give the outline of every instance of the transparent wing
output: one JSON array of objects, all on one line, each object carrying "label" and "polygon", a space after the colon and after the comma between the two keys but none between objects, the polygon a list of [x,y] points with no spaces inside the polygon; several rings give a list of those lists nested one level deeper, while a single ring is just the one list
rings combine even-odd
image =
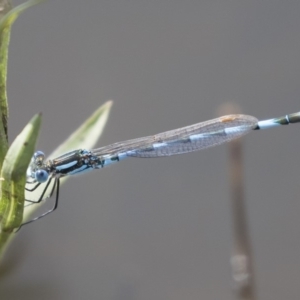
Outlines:
[{"label": "transparent wing", "polygon": [[168,156],[190,152],[208,148],[227,142],[240,137],[246,134],[252,130],[257,126],[258,120],[254,117],[246,115],[229,115],[215,119],[185,127],[161,133],[154,135],[116,143],[108,146],[92,150],[93,154],[99,157],[114,156],[143,157],[153,157]]}]

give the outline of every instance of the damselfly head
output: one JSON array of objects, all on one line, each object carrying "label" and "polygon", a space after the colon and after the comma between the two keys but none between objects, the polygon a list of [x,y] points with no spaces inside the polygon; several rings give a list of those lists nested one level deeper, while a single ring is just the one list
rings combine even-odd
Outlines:
[{"label": "damselfly head", "polygon": [[27,178],[29,178],[33,179],[38,182],[42,183],[48,180],[49,174],[43,167],[44,167],[44,162],[45,156],[44,152],[40,151],[36,151],[33,155],[31,161],[31,162],[27,170]]}]

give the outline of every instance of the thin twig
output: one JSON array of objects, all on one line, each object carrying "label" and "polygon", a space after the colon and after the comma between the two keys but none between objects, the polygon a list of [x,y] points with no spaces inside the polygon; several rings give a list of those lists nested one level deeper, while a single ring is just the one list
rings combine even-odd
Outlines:
[{"label": "thin twig", "polygon": [[[251,242],[248,227],[244,193],[243,162],[243,152],[241,139],[239,139],[229,143],[229,179],[231,199],[232,223],[233,240],[232,253],[230,260],[235,293],[238,300],[256,300],[253,265],[253,258],[251,248]],[[232,113],[240,113],[240,109],[236,104],[228,103],[221,107],[218,111],[221,115]]]}]

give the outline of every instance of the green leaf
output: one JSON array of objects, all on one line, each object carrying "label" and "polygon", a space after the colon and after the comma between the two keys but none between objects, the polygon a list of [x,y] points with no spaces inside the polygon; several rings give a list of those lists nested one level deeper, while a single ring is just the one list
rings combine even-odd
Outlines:
[{"label": "green leaf", "polygon": [[15,228],[18,228],[21,224],[23,219],[24,197],[24,191],[26,180],[26,172],[32,156],[34,152],[37,139],[41,123],[41,115],[39,114],[33,117],[23,130],[16,138],[9,149],[5,157],[1,172],[0,209],[0,218],[1,232],[7,232],[11,231]]},{"label": "green leaf", "polygon": [[[7,89],[7,71],[8,49],[10,37],[11,26],[20,14],[30,7],[45,0],[30,0],[12,9],[11,8],[11,1],[7,0],[0,1],[0,167],[1,171],[0,186],[0,252],[2,253],[7,240],[12,236],[9,231],[14,227],[18,227],[22,221],[24,202],[24,192],[26,169],[33,152],[35,141],[40,124],[40,116],[37,116],[31,120],[29,127],[27,125],[22,133],[13,144],[8,152],[8,139],[7,122],[8,116]],[[29,130],[28,135],[28,143],[26,146],[26,130]],[[20,143],[21,138],[25,138],[24,144]],[[22,147],[18,149],[18,143]],[[30,128],[31,124],[34,128]]]},{"label": "green leaf", "polygon": [[[92,149],[98,141],[102,133],[107,121],[110,111],[112,105],[112,101],[108,101],[97,109],[79,128],[70,135],[68,139],[59,146],[48,158],[54,158],[72,150],[81,149],[81,148],[88,149]],[[32,217],[30,216],[44,203],[42,202],[39,204],[32,205],[27,207],[24,213],[24,220],[28,220]],[[30,192],[25,192],[26,198],[31,198],[38,199],[40,195],[40,191],[38,188],[36,191]],[[69,177],[68,175],[60,180],[61,184],[67,180]]]}]

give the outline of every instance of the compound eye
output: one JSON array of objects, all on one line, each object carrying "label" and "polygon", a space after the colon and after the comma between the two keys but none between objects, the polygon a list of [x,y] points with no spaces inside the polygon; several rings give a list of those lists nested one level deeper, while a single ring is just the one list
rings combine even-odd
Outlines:
[{"label": "compound eye", "polygon": [[41,164],[43,161],[45,157],[45,154],[41,151],[36,151],[33,156],[34,162],[37,164]]},{"label": "compound eye", "polygon": [[35,173],[35,177],[36,181],[40,182],[38,183],[43,183],[47,181],[49,176],[48,172],[46,170],[40,169],[41,170],[37,170]]}]

